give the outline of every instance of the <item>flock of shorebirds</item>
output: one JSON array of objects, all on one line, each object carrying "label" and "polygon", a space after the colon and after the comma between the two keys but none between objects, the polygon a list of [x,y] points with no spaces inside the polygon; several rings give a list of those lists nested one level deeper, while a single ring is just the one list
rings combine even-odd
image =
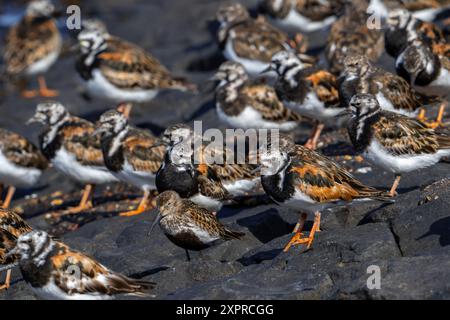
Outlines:
[{"label": "flock of shorebirds", "polygon": [[[137,45],[108,33],[106,25],[97,19],[86,19],[78,36],[78,54],[76,69],[90,96],[120,102],[119,107],[105,112],[95,124],[71,114],[62,103],[54,101],[39,103],[34,116],[28,121],[42,124],[38,148],[19,134],[0,128],[0,183],[9,187],[0,212],[0,271],[7,270],[6,280],[0,289],[10,288],[11,268],[19,265],[23,278],[39,297],[63,299],[106,299],[118,294],[149,295],[155,283],[130,278],[112,271],[85,254],[73,250],[43,231],[33,229],[16,213],[9,208],[16,187],[30,187],[36,184],[49,163],[67,177],[85,185],[79,205],[65,210],[62,214],[74,214],[92,209],[93,186],[120,181],[141,188],[143,195],[137,209],[119,214],[126,217],[140,214],[156,206],[158,215],[152,228],[158,224],[171,242],[187,250],[201,250],[220,240],[241,239],[245,234],[223,226],[215,213],[239,196],[250,195],[262,189],[277,204],[302,214],[284,251],[295,245],[311,247],[316,232],[320,231],[320,212],[330,207],[364,199],[393,202],[401,175],[433,165],[450,155],[450,136],[442,133],[446,99],[450,92],[450,49],[449,34],[432,22],[450,2],[434,0],[407,1],[293,0],[261,0],[259,8],[261,14],[254,18],[242,4],[234,3],[221,4],[215,17],[219,23],[217,39],[226,60],[214,75],[217,116],[231,128],[254,129],[278,129],[282,132],[276,142],[271,139],[257,155],[258,163],[195,163],[189,148],[179,148],[180,144],[191,146],[196,138],[194,130],[187,124],[171,124],[159,138],[148,131],[134,127],[129,122],[132,103],[150,102],[161,90],[171,89],[197,93],[197,85],[173,76],[157,59]],[[62,49],[62,37],[55,23],[56,9],[48,0],[32,0],[28,5],[22,19],[8,31],[4,53],[4,74],[12,81],[37,76],[39,89],[30,89],[20,80],[21,95],[25,98],[58,96],[58,92],[47,87],[44,75],[57,59]],[[365,159],[396,175],[391,190],[381,190],[365,185],[333,160],[315,151],[324,126],[335,128],[346,126],[353,146]],[[308,32],[330,29],[323,61],[308,54]],[[296,144],[290,134],[304,118],[315,122],[314,129],[305,145]],[[377,59],[385,51],[395,59],[396,75],[376,66]],[[438,116],[433,122],[425,117],[428,106],[440,104]],[[308,235],[302,231],[308,214],[314,214],[314,223]],[[370,27],[371,9],[382,22],[382,27]],[[229,150],[225,146],[213,150],[225,159]],[[208,148],[205,141],[200,147],[200,155]],[[79,271],[74,277],[73,266]]]}]

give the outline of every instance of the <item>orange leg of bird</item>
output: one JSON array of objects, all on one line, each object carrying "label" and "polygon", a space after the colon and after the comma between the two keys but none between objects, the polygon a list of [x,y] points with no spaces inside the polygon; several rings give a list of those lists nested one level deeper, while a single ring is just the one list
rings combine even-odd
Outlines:
[{"label": "orange leg of bird", "polygon": [[5,290],[6,290],[10,287],[11,275],[11,269],[7,270],[7,272],[5,282],[4,284],[0,285],[0,291]]},{"label": "orange leg of bird", "polygon": [[446,106],[447,106],[447,102],[443,102],[440,106],[439,108],[438,115],[435,121],[428,123],[427,122],[428,127],[435,129],[436,128],[443,125],[443,122],[442,122]]},{"label": "orange leg of bird", "polygon": [[306,142],[304,146],[309,149],[314,150],[317,148],[318,141],[322,131],[324,127],[324,124],[322,123],[316,123],[314,127],[311,135],[307,142]]},{"label": "orange leg of bird", "polygon": [[6,197],[3,203],[2,208],[6,209],[9,208],[11,202],[15,192],[16,188],[13,186],[9,186]]},{"label": "orange leg of bird", "polygon": [[393,197],[397,195],[397,194],[396,190],[400,182],[401,176],[402,175],[396,175],[396,177],[390,191],[390,195]]},{"label": "orange leg of bird", "polygon": [[146,189],[137,209],[131,211],[125,212],[120,213],[120,216],[131,216],[138,215],[148,210],[151,206],[149,206],[149,201],[150,191],[147,190]]},{"label": "orange leg of bird", "polygon": [[417,120],[424,122],[426,121],[426,112],[425,108],[421,108],[421,109],[417,117]]},{"label": "orange leg of bird", "polygon": [[54,97],[55,97],[59,95],[59,92],[55,90],[48,89],[44,76],[40,76],[38,77],[39,89],[39,95],[43,97],[49,97],[47,98]]},{"label": "orange leg of bird", "polygon": [[94,186],[90,184],[87,184],[84,189],[83,194],[78,206],[69,208],[64,212],[67,214],[75,214],[89,209],[92,208],[91,194],[93,193]]},{"label": "orange leg of bird", "polygon": [[314,223],[309,236],[309,240],[307,244],[307,248],[308,250],[311,246],[313,242],[315,234],[318,230],[320,226],[321,215],[320,212],[316,212],[315,214]]},{"label": "orange leg of bird", "polygon": [[294,235],[289,242],[285,247],[283,251],[286,252],[290,249],[290,247],[294,245],[303,243],[307,243],[308,239],[309,238],[302,238],[303,234],[301,233],[303,229],[307,217],[307,213],[302,213],[293,231]]},{"label": "orange leg of bird", "polygon": [[435,121],[427,121],[427,119],[425,116],[425,109],[421,109],[421,110],[417,118],[419,120],[424,123],[427,127],[434,129],[438,127],[443,125],[443,122],[442,122],[446,106],[447,106],[447,102],[442,102],[442,103],[439,108],[438,114]]}]

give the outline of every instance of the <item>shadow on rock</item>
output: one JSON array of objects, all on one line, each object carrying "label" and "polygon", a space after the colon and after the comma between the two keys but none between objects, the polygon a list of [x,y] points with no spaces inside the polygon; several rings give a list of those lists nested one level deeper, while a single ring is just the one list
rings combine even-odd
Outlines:
[{"label": "shadow on rock", "polygon": [[439,237],[439,241],[440,245],[444,247],[445,246],[450,245],[450,217],[446,217],[439,220],[438,220],[431,225],[428,232],[416,239],[416,240],[420,240],[432,235],[438,235]]}]

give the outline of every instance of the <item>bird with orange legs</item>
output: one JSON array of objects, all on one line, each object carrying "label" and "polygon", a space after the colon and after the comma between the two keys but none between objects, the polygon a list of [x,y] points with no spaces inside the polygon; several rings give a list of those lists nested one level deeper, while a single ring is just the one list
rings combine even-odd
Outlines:
[{"label": "bird with orange legs", "polygon": [[35,186],[48,164],[46,159],[41,153],[38,148],[25,138],[18,134],[2,128],[0,128],[0,183],[8,187],[6,197],[2,204],[2,208],[8,208],[10,205],[17,187],[22,188],[29,188]]},{"label": "bird with orange legs", "polygon": [[[389,193],[366,185],[355,178],[346,170],[332,160],[312,150],[296,144],[289,137],[279,135],[278,139],[272,137],[267,149],[260,151],[260,169],[262,185],[266,193],[278,205],[297,211],[302,210],[299,220],[294,229],[294,235],[284,249],[285,253],[291,246],[305,244],[308,249],[312,246],[315,234],[320,230],[321,213],[325,210],[334,206],[348,204],[355,200],[368,199],[383,201],[392,201]],[[314,214],[314,222],[309,236],[305,237],[302,232],[308,214]]]},{"label": "bird with orange legs", "polygon": [[422,121],[382,109],[374,95],[369,94],[357,94],[350,100],[350,108],[352,116],[349,127],[349,135],[356,151],[362,154],[364,158],[389,172],[394,173],[396,177],[389,194],[395,196],[402,174],[425,168],[436,164],[444,157],[450,156],[450,136],[439,133],[428,127]]},{"label": "bird with orange legs", "polygon": [[43,74],[55,63],[60,54],[62,46],[62,40],[54,18],[56,12],[52,3],[48,0],[33,0],[28,5],[24,17],[15,25],[10,29],[6,37],[6,43],[4,53],[4,58],[6,73],[13,78],[18,77],[24,79],[29,77],[38,76],[39,90],[22,90],[22,96],[26,98],[33,98],[37,96],[50,97],[54,97],[58,95],[57,91],[48,88]]},{"label": "bird with orange legs", "polygon": [[[137,208],[130,211],[121,213],[122,216],[131,216],[140,214],[150,209],[152,206],[150,199],[152,191],[156,190],[155,180],[156,174],[164,159],[165,150],[165,146],[160,143],[159,139],[147,131],[132,127],[128,122],[128,119],[121,113],[115,110],[111,110],[106,112],[101,116],[97,126],[96,132],[101,136],[101,143],[105,165],[117,179],[141,189],[144,193]],[[158,144],[159,146],[153,147]]]},{"label": "bird with orange legs", "polygon": [[99,137],[93,134],[95,130],[94,124],[84,119],[71,115],[65,107],[60,102],[46,102],[38,105],[35,114],[27,123],[38,122],[44,125],[44,129],[40,137],[40,145],[42,152],[53,165],[56,169],[73,180],[85,186],[82,197],[78,206],[69,208],[64,212],[70,214],[85,211],[93,207],[91,200],[95,185],[109,183],[117,181],[105,166]]}]

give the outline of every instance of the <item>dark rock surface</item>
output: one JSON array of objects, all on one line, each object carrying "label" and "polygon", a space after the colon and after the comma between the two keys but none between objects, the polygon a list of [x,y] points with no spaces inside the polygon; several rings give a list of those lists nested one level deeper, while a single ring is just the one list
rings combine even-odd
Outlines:
[{"label": "dark rock surface", "polygon": [[[324,212],[322,216],[322,232],[317,235],[312,249],[305,252],[303,247],[293,248],[287,253],[282,252],[298,217],[296,213],[270,205],[225,207],[218,216],[226,224],[246,233],[244,240],[222,243],[198,253],[191,253],[192,262],[186,262],[185,251],[171,244],[157,227],[150,236],[146,235],[156,215],[155,210],[132,218],[117,217],[117,213],[137,203],[140,192],[121,185],[97,188],[96,209],[73,217],[59,217],[48,214],[79,201],[79,187],[51,169],[46,173],[39,186],[31,190],[19,190],[14,205],[34,227],[48,230],[73,247],[91,255],[110,268],[136,278],[150,279],[158,284],[154,294],[160,299],[450,299],[450,168],[448,163],[440,163],[436,166],[403,176],[395,204],[362,202]],[[84,15],[95,15],[105,20],[111,32],[139,44],[150,51],[177,75],[186,76],[200,85],[201,93],[197,96],[175,92],[165,92],[149,103],[134,107],[132,118],[136,125],[160,133],[165,126],[181,121],[190,123],[195,119],[203,120],[203,128],[216,127],[223,128],[216,117],[212,102],[213,86],[207,80],[221,61],[207,20],[212,17],[220,1],[206,0],[118,1],[80,1]],[[105,101],[83,99],[76,81],[72,55],[61,58],[48,75],[48,85],[61,91],[60,100],[75,113],[94,121],[104,110],[115,106]],[[354,172],[364,182],[379,188],[389,188],[394,177],[366,163],[344,155],[353,153],[344,131],[334,133],[327,131],[323,138],[323,151]],[[37,100],[24,100],[8,88],[0,98],[0,126],[16,131],[36,142],[38,127],[27,127],[23,124],[33,113]],[[35,299],[22,279],[19,270],[14,270],[13,285],[8,291],[0,293],[0,299]],[[374,265],[381,269],[381,289],[370,290],[367,286],[367,268]],[[325,38],[321,33],[311,36],[312,44],[319,52]],[[311,124],[306,123],[296,133],[299,142],[305,141]],[[382,66],[392,69],[393,60],[385,56],[379,61]],[[6,6],[4,11],[17,12],[18,8]],[[359,173],[358,168],[372,168],[366,173]],[[241,1],[253,7],[256,1]],[[4,35],[6,28],[0,27],[0,35]]]}]

